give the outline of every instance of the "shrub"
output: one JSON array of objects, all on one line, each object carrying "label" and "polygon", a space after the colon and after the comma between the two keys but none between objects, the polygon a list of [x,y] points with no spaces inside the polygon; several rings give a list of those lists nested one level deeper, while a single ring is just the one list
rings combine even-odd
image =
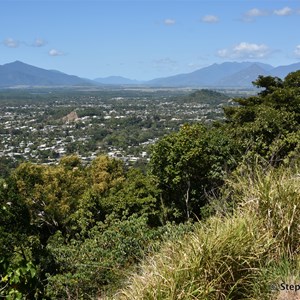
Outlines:
[{"label": "shrub", "polygon": [[250,215],[236,216],[223,219],[215,217],[210,219],[207,223],[199,225],[195,232],[187,235],[184,239],[166,244],[160,253],[150,258],[142,265],[140,273],[131,277],[129,286],[118,293],[115,299],[151,299],[155,300],[164,299],[245,299],[255,291],[255,283],[261,276],[260,268],[262,263],[268,260],[268,254],[273,245],[274,240],[267,230],[266,232],[260,220]]}]

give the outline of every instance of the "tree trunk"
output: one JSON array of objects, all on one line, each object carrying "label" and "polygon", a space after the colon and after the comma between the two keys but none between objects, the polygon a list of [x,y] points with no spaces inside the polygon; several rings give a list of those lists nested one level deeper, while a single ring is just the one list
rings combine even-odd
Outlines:
[{"label": "tree trunk", "polygon": [[189,179],[187,182],[187,188],[185,197],[186,211],[187,215],[187,219],[191,218],[190,217],[189,201],[190,188],[191,184]]}]

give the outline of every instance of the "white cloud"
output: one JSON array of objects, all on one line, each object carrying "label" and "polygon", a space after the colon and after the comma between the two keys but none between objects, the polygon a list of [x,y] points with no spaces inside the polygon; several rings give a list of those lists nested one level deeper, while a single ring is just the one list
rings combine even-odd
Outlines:
[{"label": "white cloud", "polygon": [[6,47],[12,48],[16,48],[19,47],[20,43],[19,41],[12,38],[8,38],[4,40],[3,43]]},{"label": "white cloud", "polygon": [[266,15],[266,12],[263,11],[259,9],[255,8],[252,9],[246,12],[246,15],[249,17],[257,17]]},{"label": "white cloud", "polygon": [[294,51],[295,56],[298,58],[300,58],[300,45],[297,45]]},{"label": "white cloud", "polygon": [[265,16],[269,14],[267,11],[258,9],[259,8],[254,8],[250,10],[245,13],[242,19],[242,20],[246,22],[250,22],[254,20],[255,18]]},{"label": "white cloud", "polygon": [[222,50],[218,50],[217,55],[222,58],[226,58],[230,57],[230,54],[228,49],[220,49]]},{"label": "white cloud", "polygon": [[17,48],[21,46],[36,47],[41,47],[46,45],[47,43],[44,39],[38,38],[36,38],[32,43],[24,42],[26,41],[21,41],[11,38],[7,38],[1,43],[7,47],[12,48]]},{"label": "white cloud", "polygon": [[291,15],[293,11],[292,10],[292,9],[288,7],[285,7],[279,10],[274,10],[274,14],[280,16],[284,16]]},{"label": "white cloud", "polygon": [[37,39],[36,38],[32,44],[32,46],[37,47],[42,47],[46,45],[47,43],[44,39],[38,38]]},{"label": "white cloud", "polygon": [[234,46],[234,47],[227,49],[222,49],[217,52],[218,57],[226,58],[247,59],[259,59],[267,57],[270,53],[270,50],[268,46],[264,44],[258,44],[252,43],[242,42],[239,44]]},{"label": "white cloud", "polygon": [[217,23],[219,20],[220,19],[216,16],[214,15],[207,15],[201,18],[202,22],[209,23]]},{"label": "white cloud", "polygon": [[47,53],[51,56],[60,56],[64,55],[64,52],[60,51],[56,49],[52,49]]},{"label": "white cloud", "polygon": [[172,19],[165,19],[164,22],[164,24],[170,26],[175,24],[176,22],[176,20]]}]

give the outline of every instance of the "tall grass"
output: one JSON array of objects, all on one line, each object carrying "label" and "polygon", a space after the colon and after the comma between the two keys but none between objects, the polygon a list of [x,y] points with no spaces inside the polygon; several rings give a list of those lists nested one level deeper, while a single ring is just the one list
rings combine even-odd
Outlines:
[{"label": "tall grass", "polygon": [[227,183],[227,187],[224,193],[231,202],[235,204],[234,212],[226,215],[216,215],[201,223],[197,224],[195,230],[179,240],[166,243],[160,252],[144,261],[140,267],[140,272],[129,277],[127,286],[115,295],[115,299],[175,300],[192,299],[206,300],[227,299],[298,299],[298,294],[272,290],[272,286],[279,287],[281,282],[292,284],[299,284],[300,274],[299,270],[300,262],[299,252],[300,234],[300,177],[296,169],[264,169],[259,166],[238,171]]},{"label": "tall grass", "polygon": [[297,167],[293,168],[269,168],[266,170],[259,165],[254,168],[248,168],[236,174],[232,179],[228,181],[228,186],[231,191],[231,197],[238,206],[238,211],[251,212],[260,216],[264,225],[266,230],[270,231],[280,245],[281,255],[287,255],[291,257],[298,252],[300,244],[300,175]]},{"label": "tall grass", "polygon": [[261,261],[268,259],[268,254],[274,242],[269,233],[264,231],[258,219],[247,216],[235,216],[225,219],[213,218],[203,225],[198,226],[194,233],[187,235],[183,240],[167,244],[159,254],[148,259],[141,268],[141,273],[131,277],[129,287],[121,291],[118,296],[119,299],[192,299],[245,299],[254,287],[254,283],[260,276]]}]

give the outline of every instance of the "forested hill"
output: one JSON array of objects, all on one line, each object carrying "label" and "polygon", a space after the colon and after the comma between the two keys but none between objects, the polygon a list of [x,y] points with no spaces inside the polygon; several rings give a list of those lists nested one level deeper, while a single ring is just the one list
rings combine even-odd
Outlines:
[{"label": "forested hill", "polygon": [[[260,76],[254,84],[260,89],[259,94],[245,98],[234,98],[236,106],[224,107],[225,120],[208,124],[196,123],[182,125],[180,130],[164,136],[153,145],[147,173],[126,165],[120,160],[98,155],[90,164],[85,164],[75,155],[63,157],[57,165],[48,165],[25,162],[0,181],[0,295],[9,299],[191,299],[277,299],[282,281],[290,286],[299,282],[299,200],[300,108],[300,71],[289,74],[284,80],[269,76]],[[128,274],[138,270],[141,275],[131,276],[130,283],[126,288]],[[150,256],[148,260],[139,268],[140,260]]]},{"label": "forested hill", "polygon": [[193,92],[187,96],[182,98],[182,101],[186,103],[196,103],[207,104],[216,105],[221,104],[227,101],[230,97],[222,93],[215,91],[206,89],[202,89]]}]

